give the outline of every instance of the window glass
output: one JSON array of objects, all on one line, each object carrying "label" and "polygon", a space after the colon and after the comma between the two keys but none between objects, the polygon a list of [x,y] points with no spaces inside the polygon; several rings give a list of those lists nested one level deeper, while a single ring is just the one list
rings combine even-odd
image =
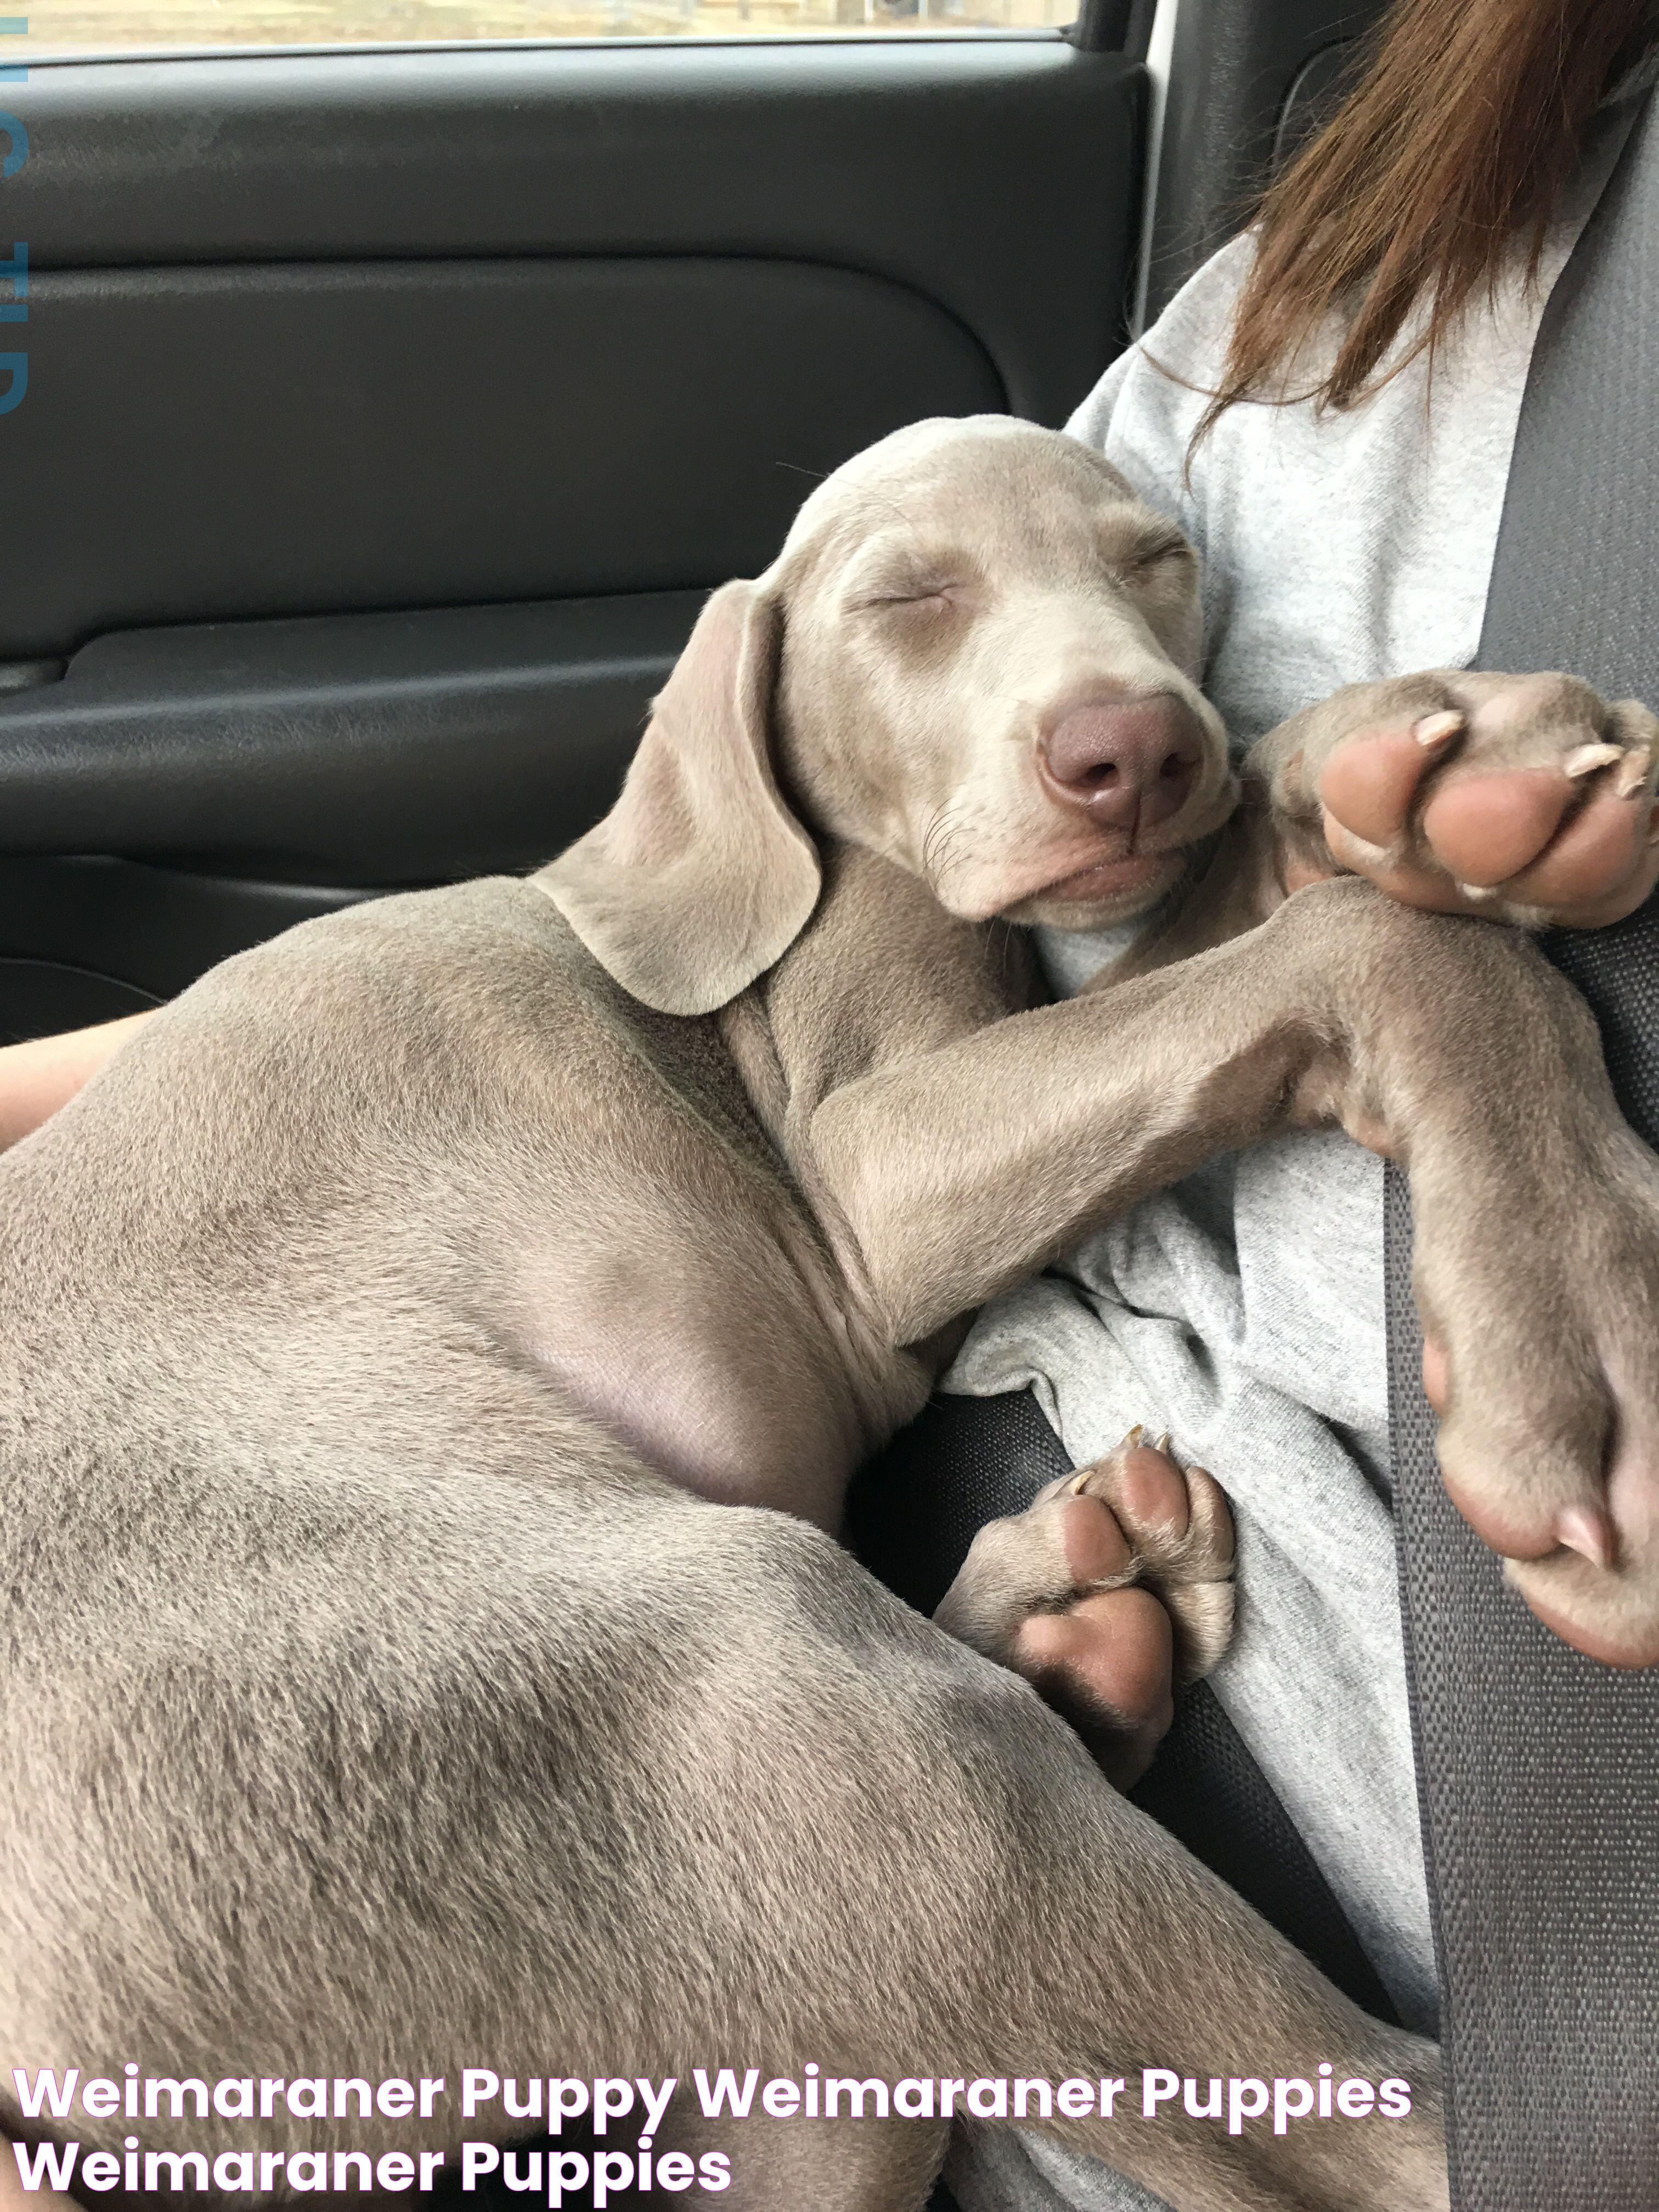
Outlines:
[{"label": "window glass", "polygon": [[22,18],[0,18],[14,27],[0,43],[0,64],[24,61],[30,56],[194,47],[641,37],[654,40],[720,36],[890,33],[896,36],[1060,27],[1074,20],[1078,0],[44,0]]}]

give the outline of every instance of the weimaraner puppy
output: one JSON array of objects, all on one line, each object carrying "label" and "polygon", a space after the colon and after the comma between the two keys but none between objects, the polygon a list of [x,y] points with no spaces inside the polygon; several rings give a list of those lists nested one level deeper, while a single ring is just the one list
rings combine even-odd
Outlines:
[{"label": "weimaraner puppy", "polygon": [[[1659,1417],[1659,1175],[1614,1109],[1587,1013],[1520,933],[1407,907],[1334,866],[1320,832],[1322,770],[1348,775],[1376,863],[1478,884],[1490,821],[1457,776],[1549,782],[1524,850],[1553,911],[1641,866],[1653,721],[1564,681],[1436,677],[1344,695],[1267,741],[1243,809],[1218,719],[1200,693],[1194,559],[1097,457],[1054,434],[991,419],[901,433],[815,490],[772,569],[711,598],[608,819],[541,873],[389,899],[306,925],[204,977],[0,1168],[0,2061],[180,2076],[675,2074],[726,2064],[881,2077],[1343,2074],[1412,2082],[1408,2118],[1225,2128],[1175,2108],[1043,2123],[1189,2212],[1429,2212],[1448,2202],[1432,2047],[1368,2019],[1128,1802],[1018,1670],[1068,1685],[1125,1771],[1143,1761],[1170,1660],[1198,1672],[1225,1640],[1229,1532],[1212,1486],[1133,1445],[981,1540],[945,1611],[965,1643],[885,1593],[832,1538],[849,1473],[921,1405],[969,1313],[1109,1215],[1224,1148],[1333,1120],[1409,1163],[1450,1479],[1535,1606],[1585,1644],[1631,1662],[1659,1656],[1652,1443]],[[817,2212],[902,2212],[923,2202],[944,2144],[937,2123],[747,2121],[728,2130],[732,2186],[684,2201]],[[1194,873],[1198,879],[1140,970],[1063,1005],[1042,1005],[1020,923],[1089,924],[1146,909]],[[513,2123],[461,2118],[453,2094],[428,2121],[146,2120],[146,2147],[441,2148]],[[118,2148],[131,2122],[76,2118],[78,2136]]]}]

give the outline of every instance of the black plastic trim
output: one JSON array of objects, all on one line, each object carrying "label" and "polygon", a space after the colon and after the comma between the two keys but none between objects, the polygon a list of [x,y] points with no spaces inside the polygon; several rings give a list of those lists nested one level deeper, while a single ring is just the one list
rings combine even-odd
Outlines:
[{"label": "black plastic trim", "polygon": [[0,697],[0,854],[111,854],[266,874],[279,881],[386,887],[537,865],[596,820],[613,798],[649,702],[680,652],[703,597],[694,592],[501,607],[224,625],[109,635],[76,654],[60,684]]}]

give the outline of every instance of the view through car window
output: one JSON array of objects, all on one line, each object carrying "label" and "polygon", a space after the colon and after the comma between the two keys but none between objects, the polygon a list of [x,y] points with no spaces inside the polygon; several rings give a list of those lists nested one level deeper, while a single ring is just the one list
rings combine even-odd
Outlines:
[{"label": "view through car window", "polygon": [[544,39],[648,38],[890,33],[897,35],[1060,27],[1075,18],[1077,0],[45,0],[7,40],[1,60],[22,61],[28,56],[205,47]]}]

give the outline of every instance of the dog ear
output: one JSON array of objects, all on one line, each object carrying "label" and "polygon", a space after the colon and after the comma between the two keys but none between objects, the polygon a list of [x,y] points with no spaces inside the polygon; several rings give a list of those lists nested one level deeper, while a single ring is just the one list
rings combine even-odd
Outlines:
[{"label": "dog ear", "polygon": [[772,764],[770,721],[782,623],[776,600],[761,585],[733,581],[711,596],[655,707],[617,803],[605,820],[537,876],[583,944],[629,993],[657,1012],[702,1015],[726,1005],[781,957],[811,915],[822,882],[817,851],[781,795]]}]

